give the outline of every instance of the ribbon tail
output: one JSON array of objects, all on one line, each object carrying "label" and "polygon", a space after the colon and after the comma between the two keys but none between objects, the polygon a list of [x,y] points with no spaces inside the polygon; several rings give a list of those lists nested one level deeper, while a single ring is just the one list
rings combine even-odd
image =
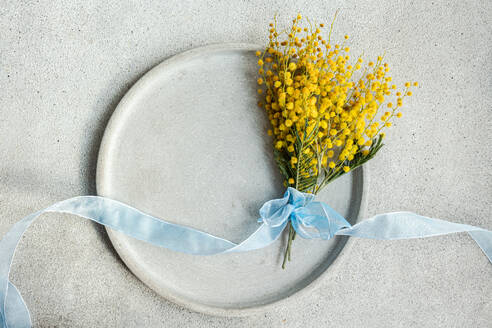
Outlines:
[{"label": "ribbon tail", "polygon": [[25,302],[17,288],[9,280],[8,286],[8,290],[6,302],[5,307],[5,320],[7,328],[26,328],[31,327],[31,320],[29,311]]},{"label": "ribbon tail", "polygon": [[15,224],[0,241],[0,327],[10,328],[31,327],[30,315],[25,303],[16,287],[8,281],[11,265],[16,248],[22,236],[33,221],[45,212],[67,213],[91,220],[127,235],[133,238],[175,251],[196,255],[209,255],[248,251],[265,247],[277,240],[286,226],[287,221],[276,227],[272,227],[262,224],[255,232],[239,245],[225,239],[192,228],[171,223],[161,220],[120,202],[99,196],[79,196],[59,202],[41,211],[31,214]]},{"label": "ribbon tail", "polygon": [[287,225],[287,221],[281,225],[276,227],[271,227],[263,223],[253,234],[251,234],[248,238],[238,245],[224,252],[224,253],[243,252],[263,248],[269,245],[277,240],[280,236]]},{"label": "ribbon tail", "polygon": [[468,232],[470,235],[475,241],[479,246],[483,252],[487,257],[492,264],[492,231],[478,230],[476,231],[470,231]]},{"label": "ribbon tail", "polygon": [[79,196],[59,202],[49,207],[45,212],[67,213],[91,220],[136,239],[175,251],[196,255],[212,255],[221,253],[238,245],[225,239],[211,235],[205,232],[199,230],[173,223],[167,222],[142,212],[128,205],[108,198],[97,196]]},{"label": "ribbon tail", "polygon": [[[15,250],[23,234],[36,218],[44,212],[39,211],[24,218],[15,224],[0,241],[0,327],[12,328],[23,327],[31,327],[29,312],[20,294],[14,285],[9,282],[8,277]],[[23,313],[25,315],[19,315]]]},{"label": "ribbon tail", "polygon": [[395,212],[377,215],[369,219],[363,221],[349,228],[343,229],[337,232],[336,235],[343,235],[369,239],[388,240],[410,239],[437,236],[461,232],[468,232],[477,243],[492,264],[492,232],[486,230],[481,228],[469,225],[455,223],[438,219],[425,217],[409,212]]}]

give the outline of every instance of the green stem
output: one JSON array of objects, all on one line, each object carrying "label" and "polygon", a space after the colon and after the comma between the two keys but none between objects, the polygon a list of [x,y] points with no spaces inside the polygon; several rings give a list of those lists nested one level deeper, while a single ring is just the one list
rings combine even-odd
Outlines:
[{"label": "green stem", "polygon": [[294,239],[295,232],[290,222],[288,223],[289,227],[289,231],[288,242],[284,255],[284,259],[282,265],[282,269],[285,269],[285,265],[288,258],[289,262],[291,259],[290,251],[291,251],[292,240]]},{"label": "green stem", "polygon": [[[290,242],[291,246],[292,244],[293,238],[295,231],[292,226],[291,224],[290,231],[292,231]],[[292,247],[288,247],[288,260],[290,263],[291,259],[291,251]]]}]

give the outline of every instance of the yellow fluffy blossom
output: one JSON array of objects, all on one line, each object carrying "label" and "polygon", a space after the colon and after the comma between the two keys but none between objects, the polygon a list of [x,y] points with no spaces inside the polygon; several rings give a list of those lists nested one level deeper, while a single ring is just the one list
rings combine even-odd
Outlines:
[{"label": "yellow fluffy blossom", "polygon": [[419,86],[417,82],[405,82],[403,89],[392,83],[389,65],[383,61],[383,55],[365,64],[360,56],[352,56],[347,34],[339,44],[330,39],[333,23],[327,34],[323,32],[325,24],[314,25],[308,21],[305,25],[301,15],[297,15],[292,21],[292,25],[286,28],[278,28],[276,20],[269,25],[269,40],[264,50],[257,52],[259,69],[258,85],[264,90],[259,106],[265,109],[272,128],[268,131],[274,139],[275,157],[287,184],[305,192],[317,193],[329,182],[361,165],[373,157],[381,147],[385,129],[391,127],[394,119],[402,116],[401,112],[404,100],[412,94],[411,88]]}]

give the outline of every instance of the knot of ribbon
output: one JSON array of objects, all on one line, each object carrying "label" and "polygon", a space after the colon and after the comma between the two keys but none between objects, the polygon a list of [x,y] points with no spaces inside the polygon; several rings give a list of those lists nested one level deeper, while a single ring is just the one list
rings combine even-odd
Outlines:
[{"label": "knot of ribbon", "polygon": [[333,237],[340,230],[351,227],[350,223],[343,217],[325,203],[314,201],[315,195],[301,192],[293,188],[289,187],[284,194],[283,198],[271,200],[265,203],[261,208],[259,221],[270,227],[284,227],[290,221],[297,234],[304,238],[308,239],[319,238],[327,240]]}]

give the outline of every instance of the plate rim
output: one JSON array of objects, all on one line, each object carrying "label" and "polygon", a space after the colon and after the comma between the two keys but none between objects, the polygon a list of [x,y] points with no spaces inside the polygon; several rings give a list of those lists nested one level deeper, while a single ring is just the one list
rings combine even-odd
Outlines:
[{"label": "plate rim", "polygon": [[[108,227],[105,228],[110,240],[119,257],[136,278],[158,295],[169,301],[187,309],[213,316],[236,317],[246,316],[266,311],[275,307],[284,305],[294,297],[298,298],[313,291],[332,273],[336,271],[341,261],[342,255],[352,248],[352,238],[342,237],[344,241],[339,253],[328,267],[304,287],[283,298],[267,303],[241,308],[227,308],[208,305],[185,298],[163,290],[153,285],[151,281],[144,281],[145,272],[132,262],[129,255],[121,246],[116,232]],[[96,169],[96,193],[100,195],[105,177],[105,165],[108,152],[111,148],[111,137],[126,113],[124,109],[133,99],[135,94],[156,75],[164,69],[178,61],[194,58],[198,55],[208,54],[228,50],[251,51],[263,49],[260,45],[249,43],[215,43],[190,49],[174,55],[163,60],[158,64],[152,67],[137,80],[124,95],[112,113],[104,131],[99,148]],[[354,222],[359,222],[361,218],[365,216],[367,209],[367,198],[369,179],[367,167],[361,165],[358,169],[362,179],[359,210]]]}]

